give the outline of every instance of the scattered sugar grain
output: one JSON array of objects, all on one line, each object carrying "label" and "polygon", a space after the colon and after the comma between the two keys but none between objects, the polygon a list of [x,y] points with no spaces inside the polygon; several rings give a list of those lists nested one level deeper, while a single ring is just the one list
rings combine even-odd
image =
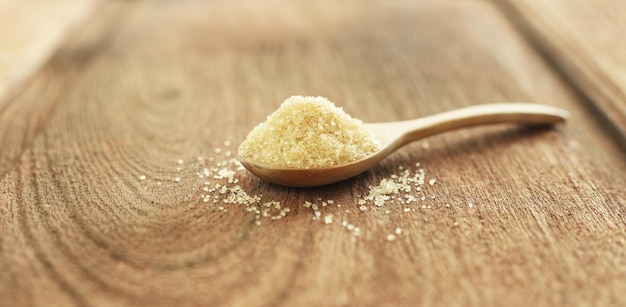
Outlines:
[{"label": "scattered sugar grain", "polygon": [[429,185],[431,185],[431,186],[435,184],[436,183],[436,179],[430,179],[429,181]]},{"label": "scattered sugar grain", "polygon": [[[260,225],[263,219],[275,220],[285,217],[290,212],[289,208],[282,208],[280,204],[271,200],[262,202],[261,195],[250,194],[237,184],[239,175],[244,169],[240,162],[232,158],[221,161],[209,156],[205,158],[198,157],[199,170],[196,174],[200,179],[211,178],[220,182],[203,181],[201,189],[204,193],[201,198],[204,203],[212,199],[215,207],[220,211],[226,211],[227,205],[244,205],[245,211],[253,215],[255,224]],[[398,167],[398,172],[382,179],[378,185],[369,186],[369,193],[356,195],[357,208],[362,212],[370,210],[378,210],[387,214],[393,211],[386,207],[387,203],[396,203],[407,205],[420,199],[425,201],[426,197],[423,193],[425,181],[430,185],[437,181],[433,179],[425,180],[425,171],[416,163],[417,169],[412,168]],[[342,206],[333,200],[318,197],[315,203],[308,201],[304,202],[303,207],[312,209],[314,220],[322,221],[326,224],[331,224],[334,220],[335,215],[319,211],[323,208],[333,205]],[[353,234],[353,240],[362,234],[361,229],[343,219],[341,225]],[[403,212],[416,211],[412,207],[402,207]],[[399,227],[392,234],[397,237],[403,232]],[[350,213],[351,210],[347,209],[343,212]],[[433,208],[426,204],[426,208]],[[223,152],[219,148],[217,152]]]},{"label": "scattered sugar grain", "polygon": [[[368,202],[373,202],[374,205],[380,207],[384,206],[386,202],[398,200],[401,203],[416,201],[414,196],[405,197],[412,191],[411,185],[416,186],[416,191],[419,195],[421,192],[421,187],[424,182],[425,172],[423,169],[419,169],[416,173],[412,174],[408,168],[398,175],[394,174],[387,178],[382,179],[377,186],[370,186],[368,195],[359,201],[359,203]],[[400,196],[404,193],[406,193],[404,198],[400,197],[396,199],[396,196]]]},{"label": "scattered sugar grain", "polygon": [[324,223],[327,224],[331,224],[333,221],[333,214],[329,214],[324,217]]},{"label": "scattered sugar grain", "polygon": [[176,182],[180,182],[181,180],[181,178],[179,177],[175,177],[174,180]]},{"label": "scattered sugar grain", "polygon": [[143,181],[144,180],[146,180],[146,176],[145,175],[141,175],[140,174],[139,179]]},{"label": "scattered sugar grain", "polygon": [[394,241],[396,239],[396,235],[394,234],[388,234],[386,237],[387,241]]}]

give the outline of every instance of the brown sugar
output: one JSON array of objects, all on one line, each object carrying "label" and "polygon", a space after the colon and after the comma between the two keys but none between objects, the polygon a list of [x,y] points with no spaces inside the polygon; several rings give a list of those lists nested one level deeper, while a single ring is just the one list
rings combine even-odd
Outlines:
[{"label": "brown sugar", "polygon": [[325,98],[321,97],[314,97],[292,96],[283,102],[281,106],[262,123],[253,129],[239,148],[240,157],[260,163],[264,163],[283,168],[320,168],[349,163],[364,158],[378,150],[380,145],[371,132],[365,128],[360,120],[352,118],[344,111]]}]

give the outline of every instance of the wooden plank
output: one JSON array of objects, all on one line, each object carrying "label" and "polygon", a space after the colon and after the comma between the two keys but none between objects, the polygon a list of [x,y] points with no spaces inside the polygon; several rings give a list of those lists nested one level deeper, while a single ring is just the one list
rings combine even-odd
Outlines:
[{"label": "wooden plank", "polygon": [[618,140],[626,149],[626,40],[622,37],[626,30],[626,2],[617,0],[603,1],[600,5],[596,2],[583,0],[567,1],[498,1],[504,11],[518,25],[564,76],[583,93],[594,108],[598,111]]},{"label": "wooden plank", "polygon": [[[119,2],[110,10],[133,10],[122,18],[98,17],[69,42],[0,115],[0,142],[20,151],[0,151],[0,161],[4,161],[0,188],[0,298],[10,305],[286,305],[520,305],[624,305],[626,262],[624,258],[626,158],[599,122],[591,118],[577,93],[561,80],[491,3],[466,1],[428,2],[220,2],[181,1],[175,2]],[[328,96],[352,115],[369,122],[407,119],[469,105],[495,101],[537,101],[569,109],[572,121],[552,129],[528,129],[510,126],[476,128],[434,137],[406,147],[363,176],[335,185],[312,189],[288,189],[264,183],[227,162],[248,131],[291,94]],[[406,205],[390,199],[382,208],[366,202],[367,210],[358,209],[370,186],[401,171],[401,166],[412,174],[426,171],[422,193],[413,188],[407,195],[419,199]],[[229,182],[230,170],[244,192],[290,209],[282,219],[259,218],[260,226],[250,205],[226,203],[235,183]],[[305,201],[318,203],[321,219],[314,220],[315,212]],[[228,188],[225,194],[207,191],[219,184]],[[326,225],[324,218],[332,213],[334,220]],[[204,170],[226,170],[204,175]]]},{"label": "wooden plank", "polygon": [[0,109],[2,108],[5,100],[17,91],[22,84],[45,62],[75,29],[81,25],[94,9],[99,1],[95,0],[77,0],[27,1],[0,0]]}]

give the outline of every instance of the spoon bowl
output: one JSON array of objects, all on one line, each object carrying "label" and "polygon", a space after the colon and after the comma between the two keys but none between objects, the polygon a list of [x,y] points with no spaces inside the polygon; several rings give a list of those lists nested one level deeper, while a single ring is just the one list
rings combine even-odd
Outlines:
[{"label": "spoon bowl", "polygon": [[550,125],[565,121],[569,115],[567,111],[552,106],[530,103],[496,103],[467,107],[412,120],[393,122],[364,124],[365,128],[370,130],[381,144],[380,150],[362,159],[345,164],[321,168],[280,168],[270,164],[261,163],[240,157],[240,161],[244,167],[257,176],[272,183],[292,187],[309,187],[320,186],[338,182],[358,175],[373,167],[390,154],[409,143],[436,134],[456,129],[480,125],[492,124],[511,123],[531,125]]}]

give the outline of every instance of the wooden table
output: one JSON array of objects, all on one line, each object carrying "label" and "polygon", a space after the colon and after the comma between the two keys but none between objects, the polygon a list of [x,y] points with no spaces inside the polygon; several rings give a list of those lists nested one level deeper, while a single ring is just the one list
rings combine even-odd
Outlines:
[{"label": "wooden table", "polygon": [[[340,1],[106,1],[54,0],[45,5],[31,1],[3,0],[0,9],[0,306],[255,306],[626,306],[626,43],[626,3],[622,1]],[[233,157],[247,133],[291,95],[326,96],[353,116],[367,122],[405,120],[484,102],[537,101],[569,110],[571,117],[566,124],[537,129],[508,125],[472,128],[440,135],[408,145],[365,174],[338,184],[312,189],[285,188],[264,182],[239,168]],[[395,175],[419,176],[422,169],[423,182],[379,206],[363,200],[374,186]],[[246,204],[228,197],[244,193],[252,200]]]}]

